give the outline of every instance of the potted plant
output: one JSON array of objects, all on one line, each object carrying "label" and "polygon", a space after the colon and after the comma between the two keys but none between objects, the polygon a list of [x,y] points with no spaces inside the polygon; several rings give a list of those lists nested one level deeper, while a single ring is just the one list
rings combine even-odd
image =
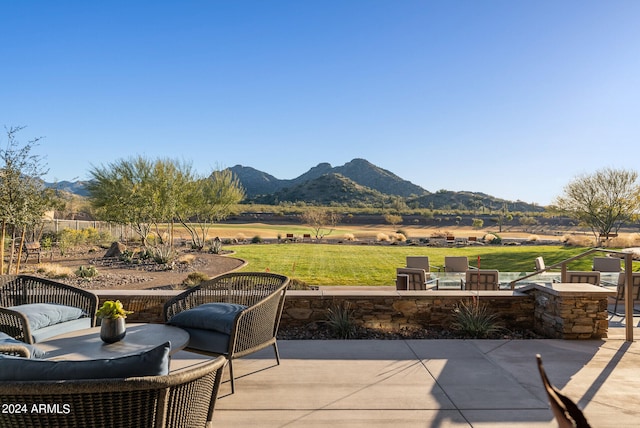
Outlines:
[{"label": "potted plant", "polygon": [[101,319],[101,325],[100,336],[103,341],[107,343],[114,343],[124,338],[126,334],[126,325],[125,320],[128,315],[134,312],[125,310],[122,304],[119,300],[114,301],[108,300],[101,307],[97,312],[97,317]]}]

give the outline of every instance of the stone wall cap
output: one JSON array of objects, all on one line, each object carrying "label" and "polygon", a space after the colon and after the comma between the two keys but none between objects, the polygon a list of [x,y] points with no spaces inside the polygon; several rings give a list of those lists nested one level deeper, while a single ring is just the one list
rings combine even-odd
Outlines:
[{"label": "stone wall cap", "polygon": [[535,289],[554,295],[587,295],[610,296],[616,296],[616,291],[592,284],[584,283],[548,283],[546,284],[535,284]]}]

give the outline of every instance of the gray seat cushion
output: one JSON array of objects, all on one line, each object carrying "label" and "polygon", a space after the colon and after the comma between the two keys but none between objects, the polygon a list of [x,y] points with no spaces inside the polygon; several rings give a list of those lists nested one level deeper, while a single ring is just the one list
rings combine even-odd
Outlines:
[{"label": "gray seat cushion", "polygon": [[237,315],[247,307],[243,305],[230,303],[207,303],[181,312],[172,317],[168,322],[168,324],[187,329],[196,329],[211,330],[230,335]]},{"label": "gray seat cushion", "polygon": [[108,359],[102,359],[79,361],[56,361],[37,359],[30,359],[8,356],[0,357],[0,364],[2,368],[0,372],[0,381],[22,381],[65,380],[119,378],[166,375],[169,371],[169,361],[170,341],[152,349],[128,356]]}]

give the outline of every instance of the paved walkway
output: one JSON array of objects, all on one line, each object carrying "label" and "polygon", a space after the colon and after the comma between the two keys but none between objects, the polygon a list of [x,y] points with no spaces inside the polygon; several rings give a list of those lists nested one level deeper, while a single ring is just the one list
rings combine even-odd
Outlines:
[{"label": "paved walkway", "polygon": [[[226,370],[214,416],[214,425],[225,427],[543,427],[555,427],[537,369],[535,355],[541,354],[550,380],[581,407],[593,427],[637,427],[640,423],[640,343],[625,343],[622,325],[612,318],[609,339],[596,341],[531,340],[421,340],[279,341],[282,364],[276,367],[272,349],[235,361],[236,393],[231,394]],[[640,328],[635,328],[635,336],[640,342]]]}]

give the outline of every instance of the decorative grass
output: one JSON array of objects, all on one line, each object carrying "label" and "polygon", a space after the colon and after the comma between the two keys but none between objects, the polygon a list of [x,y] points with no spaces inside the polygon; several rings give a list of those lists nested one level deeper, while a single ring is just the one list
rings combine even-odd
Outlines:
[{"label": "decorative grass", "polygon": [[[546,246],[480,246],[457,248],[438,248],[430,247],[382,244],[378,245],[346,244],[317,244],[289,243],[287,244],[269,244],[225,246],[224,249],[235,251],[235,257],[246,260],[249,264],[242,270],[249,271],[269,271],[283,274],[300,280],[310,285],[333,286],[392,286],[395,282],[395,268],[405,266],[406,255],[429,256],[431,265],[442,266],[445,256],[467,256],[471,266],[477,266],[477,260],[479,256],[481,268],[510,272],[534,272],[534,261],[536,257],[543,256],[547,267],[588,250],[582,247]],[[592,257],[588,257],[569,264],[569,270],[591,270]]]}]

